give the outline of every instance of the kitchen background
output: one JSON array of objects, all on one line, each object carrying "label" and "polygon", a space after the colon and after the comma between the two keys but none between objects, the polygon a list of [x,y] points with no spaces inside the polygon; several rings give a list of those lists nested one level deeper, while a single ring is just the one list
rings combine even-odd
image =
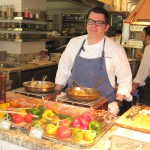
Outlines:
[{"label": "kitchen background", "polygon": [[[0,51],[8,52],[6,54],[0,56],[7,56],[8,60],[15,61],[19,63],[26,63],[36,58],[40,53],[42,49],[48,49],[48,53],[62,52],[64,50],[65,46],[70,39],[75,36],[81,35],[85,33],[86,15],[90,8],[96,6],[104,7],[109,11],[110,15],[110,24],[111,26],[107,35],[111,37],[114,36],[116,30],[118,29],[122,30],[122,40],[120,43],[126,45],[123,45],[126,50],[127,54],[131,60],[131,67],[136,67],[135,71],[139,64],[139,61],[135,61],[137,52],[141,51],[142,45],[133,46],[138,43],[141,44],[140,37],[143,26],[138,31],[133,33],[130,29],[131,29],[130,24],[124,22],[125,19],[136,6],[140,0],[92,0],[30,0],[11,0],[11,2],[8,0],[1,0],[0,3],[1,6],[9,5],[13,5],[17,18],[10,18],[12,19],[4,18],[0,18],[0,25],[8,25],[0,28]],[[39,11],[47,17],[41,19],[33,18],[25,18],[21,16],[27,11],[32,11],[39,15]],[[17,24],[17,27],[13,28],[7,27],[13,23]],[[15,39],[10,39],[10,35],[15,35]],[[130,38],[133,39],[137,38],[139,40],[129,40]],[[131,45],[128,46],[129,41]],[[134,26],[134,32],[136,27]],[[18,38],[18,33],[20,37]],[[3,40],[1,37],[4,37]]]}]

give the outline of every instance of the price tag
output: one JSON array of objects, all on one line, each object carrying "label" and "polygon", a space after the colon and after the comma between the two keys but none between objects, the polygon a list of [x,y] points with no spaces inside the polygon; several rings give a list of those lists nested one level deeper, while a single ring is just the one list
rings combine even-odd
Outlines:
[{"label": "price tag", "polygon": [[8,120],[1,120],[0,123],[0,129],[9,130],[10,130],[11,122]]},{"label": "price tag", "polygon": [[44,131],[43,129],[32,127],[30,131],[29,136],[34,138],[41,139],[42,139],[42,138]]}]

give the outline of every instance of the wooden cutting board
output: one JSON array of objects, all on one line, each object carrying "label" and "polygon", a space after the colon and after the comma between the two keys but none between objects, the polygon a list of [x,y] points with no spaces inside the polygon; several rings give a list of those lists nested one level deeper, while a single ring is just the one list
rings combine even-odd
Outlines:
[{"label": "wooden cutting board", "polygon": [[[116,124],[124,128],[132,129],[132,130],[148,133],[150,133],[150,115],[146,115],[142,114],[139,113],[135,115],[132,119],[130,118],[126,118],[127,115],[131,112],[131,108],[121,116],[115,121],[115,125]],[[150,107],[146,107],[142,110],[150,110]]]}]

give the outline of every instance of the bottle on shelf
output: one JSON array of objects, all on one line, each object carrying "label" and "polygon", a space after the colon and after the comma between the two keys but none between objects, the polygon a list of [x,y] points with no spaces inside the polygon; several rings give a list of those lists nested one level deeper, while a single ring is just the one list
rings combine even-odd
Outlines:
[{"label": "bottle on shelf", "polygon": [[2,7],[0,4],[0,16],[1,18]]},{"label": "bottle on shelf", "polygon": [[7,10],[7,15],[6,13],[7,17],[8,18],[13,18],[14,16],[14,6],[12,5],[8,5]]},{"label": "bottle on shelf", "polygon": [[29,18],[32,19],[33,19],[33,9],[31,7],[29,10]]},{"label": "bottle on shelf", "polygon": [[39,19],[40,16],[39,11],[40,10],[36,9],[35,14],[35,19]]},{"label": "bottle on shelf", "polygon": [[29,8],[25,8],[24,15],[23,14],[24,18],[29,18],[30,17]]},{"label": "bottle on shelf", "polygon": [[3,5],[5,6],[2,6],[1,11],[1,17],[5,18],[6,16],[7,18],[7,13],[6,15],[7,11],[7,5]]},{"label": "bottle on shelf", "polygon": [[18,32],[15,36],[15,40],[18,41],[21,39],[21,36]]}]

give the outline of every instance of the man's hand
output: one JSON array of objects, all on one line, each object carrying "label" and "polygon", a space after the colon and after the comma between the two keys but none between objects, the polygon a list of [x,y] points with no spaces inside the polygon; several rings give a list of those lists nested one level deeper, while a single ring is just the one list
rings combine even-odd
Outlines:
[{"label": "man's hand", "polygon": [[112,103],[108,104],[108,112],[109,110],[112,114],[117,115],[118,114],[120,110],[119,109],[118,103],[114,101],[115,102],[110,102]]},{"label": "man's hand", "polygon": [[132,94],[136,91],[139,86],[139,83],[134,83],[133,81],[132,88],[131,94]]},{"label": "man's hand", "polygon": [[57,96],[57,95],[61,94],[61,91],[59,90],[54,89],[50,94],[45,97],[44,98],[44,99],[51,100],[55,101]]}]

